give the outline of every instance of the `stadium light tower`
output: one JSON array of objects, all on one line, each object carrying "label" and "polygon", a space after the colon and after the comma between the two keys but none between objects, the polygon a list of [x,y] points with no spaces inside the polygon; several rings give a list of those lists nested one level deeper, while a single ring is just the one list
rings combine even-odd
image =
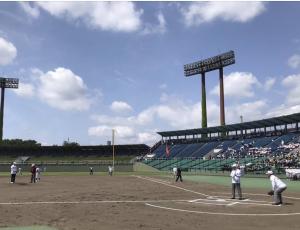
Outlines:
[{"label": "stadium light tower", "polygon": [[5,88],[8,88],[17,89],[19,84],[19,79],[15,78],[0,78],[1,97],[0,114],[0,140],[2,143],[3,137],[3,127],[4,109],[4,102],[5,92]]},{"label": "stadium light tower", "polygon": [[202,105],[202,128],[206,128],[207,126],[207,119],[206,98],[205,77],[205,73],[208,72],[219,69],[220,94],[220,121],[221,125],[225,125],[225,116],[224,95],[223,72],[223,67],[230,65],[235,63],[235,58],[234,51],[230,51],[225,53],[200,61],[189,64],[184,65],[184,74],[186,77],[198,74],[201,74],[202,81],[202,101],[201,99]]}]

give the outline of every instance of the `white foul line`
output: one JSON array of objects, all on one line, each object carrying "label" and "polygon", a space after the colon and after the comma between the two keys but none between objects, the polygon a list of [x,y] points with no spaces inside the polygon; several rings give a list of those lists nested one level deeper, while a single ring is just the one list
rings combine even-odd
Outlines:
[{"label": "white foul line", "polygon": [[23,202],[4,202],[0,203],[0,205],[28,205],[51,204],[93,204],[98,203],[96,204],[103,203],[142,203],[149,202],[154,203],[173,202],[188,202],[188,200],[153,200],[149,201],[145,200],[136,200],[138,201],[130,200],[116,200],[112,201],[108,200],[99,201],[95,200],[97,201],[49,201]]},{"label": "white foul line", "polygon": [[207,197],[209,196],[209,195],[202,193],[187,189],[177,186],[169,184],[167,184],[155,179],[146,177],[134,176],[140,179],[147,180],[151,181],[152,182],[158,183],[171,187],[175,188],[189,192],[200,195]]},{"label": "white foul line", "polygon": [[285,216],[300,215],[300,213],[287,213],[269,214],[257,214],[249,213],[251,214],[241,213],[231,213],[213,212],[197,211],[181,209],[165,207],[163,206],[154,205],[149,203],[146,203],[146,205],[151,207],[163,209],[168,210],[184,212],[191,213],[205,214],[212,215],[216,215],[233,216]]}]

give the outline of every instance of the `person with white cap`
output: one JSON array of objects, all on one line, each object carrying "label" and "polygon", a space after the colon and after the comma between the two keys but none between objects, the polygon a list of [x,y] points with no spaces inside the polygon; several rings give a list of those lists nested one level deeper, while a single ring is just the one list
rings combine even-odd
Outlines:
[{"label": "person with white cap", "polygon": [[16,173],[17,175],[17,169],[16,162],[12,162],[14,163],[11,165],[11,182],[9,183],[15,183]]},{"label": "person with white cap", "polygon": [[235,199],[235,195],[236,191],[237,190],[239,197],[240,200],[242,200],[242,193],[240,183],[240,178],[242,175],[238,165],[237,164],[233,164],[232,166],[232,170],[230,175],[232,180],[232,198],[230,199]]},{"label": "person with white cap", "polygon": [[272,191],[271,191],[267,194],[272,195],[273,195],[274,202],[273,205],[279,205],[279,206],[283,204],[282,199],[282,192],[286,190],[287,186],[285,183],[276,176],[274,175],[273,171],[270,170],[266,172],[266,176],[267,174],[271,182],[272,186]]}]

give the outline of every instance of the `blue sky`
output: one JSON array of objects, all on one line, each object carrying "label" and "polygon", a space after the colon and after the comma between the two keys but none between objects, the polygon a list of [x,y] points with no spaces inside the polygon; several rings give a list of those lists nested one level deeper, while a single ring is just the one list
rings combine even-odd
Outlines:
[{"label": "blue sky", "polygon": [[[235,51],[236,63],[224,69],[225,95],[225,115],[227,124],[240,122],[240,115],[247,121],[300,112],[300,32],[298,23],[300,19],[300,3],[296,2],[64,2],[0,2],[0,74],[4,77],[16,77],[20,79],[20,87],[16,90],[6,90],[4,122],[4,138],[34,139],[45,145],[60,144],[65,140],[75,141],[82,145],[106,144],[111,138],[112,129],[116,129],[116,143],[121,144],[145,143],[151,145],[161,138],[155,132],[201,127],[201,85],[199,76],[185,78],[182,65],[207,58],[231,50]],[[218,71],[207,73],[207,92],[208,126],[219,125]]]}]

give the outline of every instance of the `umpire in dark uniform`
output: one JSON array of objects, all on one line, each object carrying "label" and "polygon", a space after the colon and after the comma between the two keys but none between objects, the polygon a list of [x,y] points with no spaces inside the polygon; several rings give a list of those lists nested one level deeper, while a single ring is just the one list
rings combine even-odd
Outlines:
[{"label": "umpire in dark uniform", "polygon": [[179,178],[181,182],[183,181],[182,178],[181,171],[180,167],[177,168],[176,177],[176,182],[177,182]]}]

